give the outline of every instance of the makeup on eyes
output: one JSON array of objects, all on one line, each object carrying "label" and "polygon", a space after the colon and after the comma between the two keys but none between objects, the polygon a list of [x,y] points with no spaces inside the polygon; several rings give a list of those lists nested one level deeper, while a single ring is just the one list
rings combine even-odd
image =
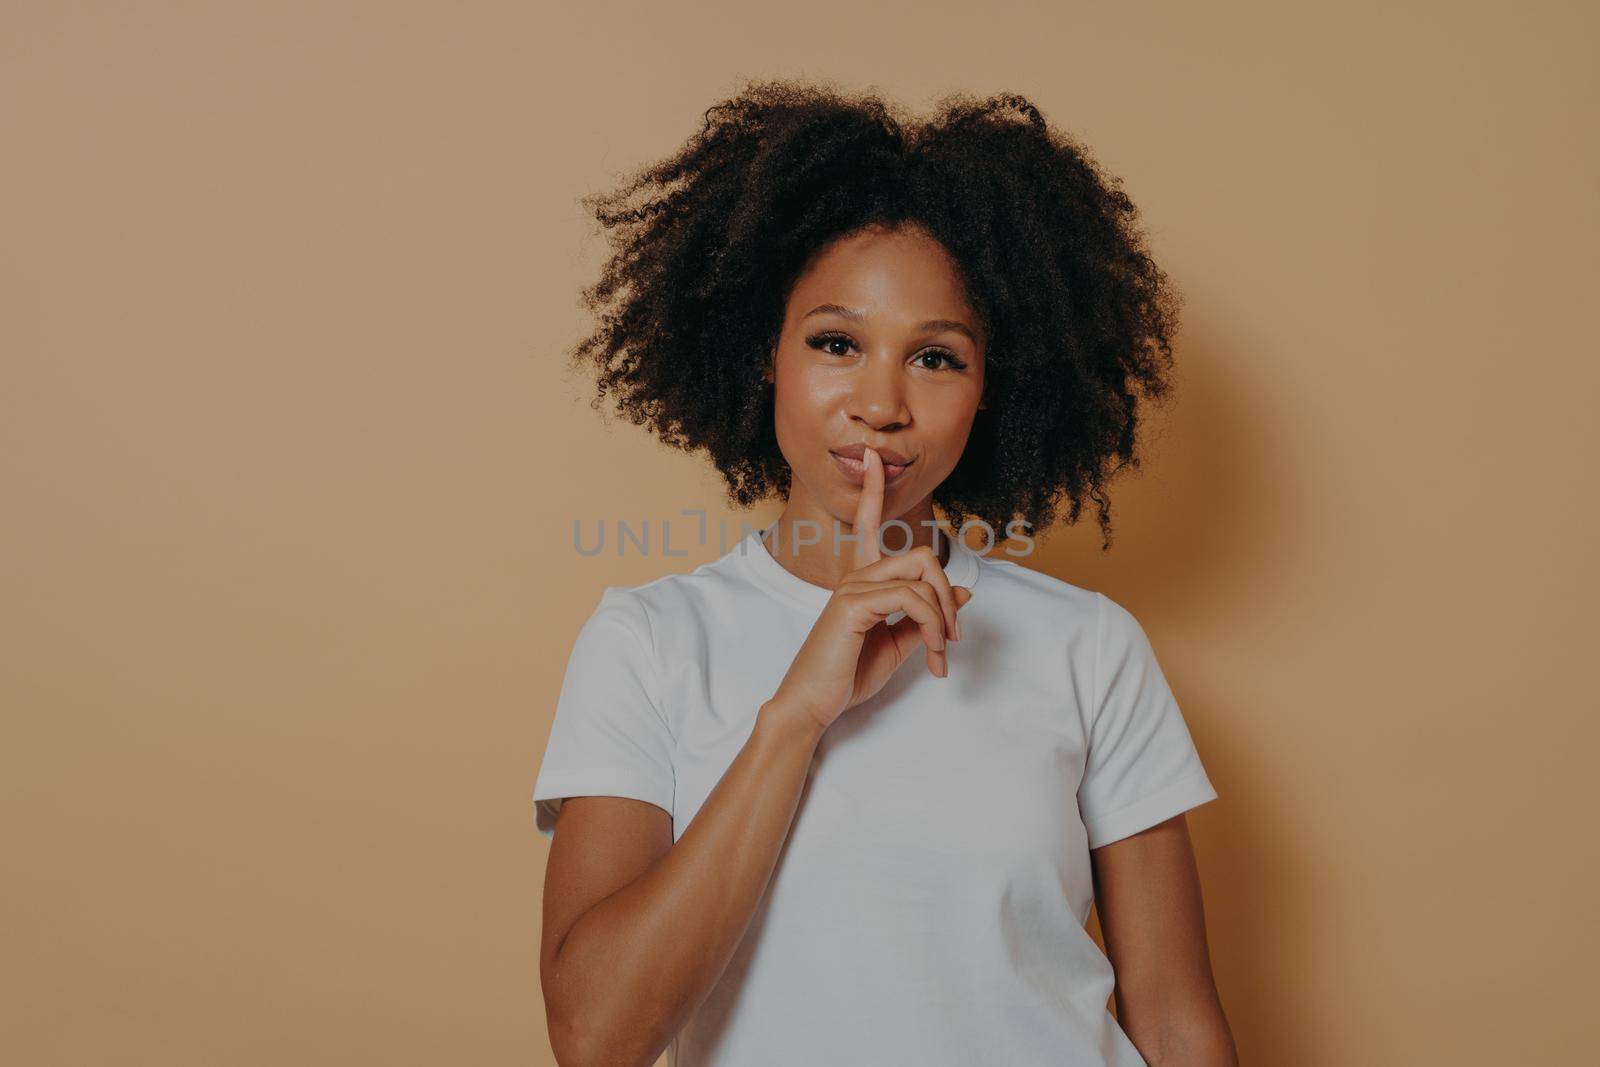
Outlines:
[{"label": "makeup on eyes", "polygon": [[[827,352],[824,346],[836,342],[842,342],[853,346],[854,342],[848,335],[837,331],[824,331],[806,336],[805,341],[808,346],[831,355],[837,353]],[[957,371],[966,369],[967,363],[958,358],[955,353],[946,348],[935,346],[920,351],[912,358],[920,360],[934,354],[943,358],[948,369]],[[937,370],[945,368],[925,367],[922,369]]]}]

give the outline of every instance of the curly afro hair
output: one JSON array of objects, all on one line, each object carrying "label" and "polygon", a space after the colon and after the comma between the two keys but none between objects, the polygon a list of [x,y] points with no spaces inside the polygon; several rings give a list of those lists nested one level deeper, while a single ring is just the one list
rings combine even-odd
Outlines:
[{"label": "curly afro hair", "polygon": [[1020,95],[945,95],[931,118],[917,123],[873,92],[848,94],[827,83],[756,81],[704,112],[704,125],[672,157],[631,174],[617,190],[581,198],[609,233],[614,250],[597,283],[583,289],[583,303],[600,324],[572,353],[573,364],[598,371],[597,410],[610,394],[621,412],[675,448],[707,451],[737,507],[789,492],[791,473],[775,439],[771,384],[761,376],[777,346],[789,290],[813,255],[831,241],[871,226],[920,225],[950,251],[986,336],[986,409],[979,412],[961,460],[932,498],[956,528],[980,519],[997,532],[1018,517],[1037,530],[1052,525],[1064,497],[1074,524],[1086,498],[1097,503],[1103,550],[1110,548],[1111,523],[1105,484],[1122,467],[1139,467],[1134,445],[1139,397],[1155,401],[1167,395],[1180,298],[1146,251],[1133,203],[1072,138],[1049,128],[1036,107]]}]

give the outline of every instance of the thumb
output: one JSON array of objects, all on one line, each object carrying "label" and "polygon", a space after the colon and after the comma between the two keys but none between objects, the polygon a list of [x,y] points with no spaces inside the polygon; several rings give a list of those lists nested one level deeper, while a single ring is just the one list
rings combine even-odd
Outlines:
[{"label": "thumb", "polygon": [[970,588],[962,586],[952,586],[951,590],[956,603],[957,611],[972,599],[973,594]]}]

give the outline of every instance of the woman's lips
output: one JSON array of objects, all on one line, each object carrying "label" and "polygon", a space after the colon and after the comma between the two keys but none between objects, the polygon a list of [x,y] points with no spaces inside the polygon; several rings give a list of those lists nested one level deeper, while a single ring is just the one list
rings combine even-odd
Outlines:
[{"label": "woman's lips", "polygon": [[[838,468],[849,481],[858,486],[865,485],[865,462],[844,457],[830,451],[829,454]],[[884,463],[883,468],[886,486],[893,484],[904,474],[911,464],[899,465]]]}]

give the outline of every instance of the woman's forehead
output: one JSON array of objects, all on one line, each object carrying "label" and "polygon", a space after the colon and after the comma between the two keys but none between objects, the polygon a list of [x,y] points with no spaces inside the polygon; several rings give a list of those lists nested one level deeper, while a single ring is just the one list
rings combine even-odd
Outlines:
[{"label": "woman's forehead", "polygon": [[832,314],[860,325],[902,325],[909,329],[924,329],[928,324],[963,323],[977,329],[959,272],[952,257],[936,240],[919,232],[861,233],[837,240],[817,254],[791,290],[788,303],[789,316],[796,321],[818,314]]}]

